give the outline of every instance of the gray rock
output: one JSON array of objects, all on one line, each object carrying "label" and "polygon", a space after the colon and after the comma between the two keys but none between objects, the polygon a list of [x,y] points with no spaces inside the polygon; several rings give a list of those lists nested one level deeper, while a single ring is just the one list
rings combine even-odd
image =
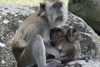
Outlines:
[{"label": "gray rock", "polygon": [[24,20],[31,14],[35,12],[33,9],[33,8],[27,6],[14,4],[0,4],[0,67],[15,67],[16,63],[16,62],[13,56],[11,47],[12,37],[14,36],[15,32],[18,28],[21,23],[22,21],[23,23],[23,19]]},{"label": "gray rock", "polygon": [[16,28],[17,30],[19,26],[22,21],[26,19],[26,17],[27,17],[31,14],[35,12],[34,10],[31,9],[33,8],[26,6],[14,4],[0,4],[0,32],[1,30],[0,35],[0,42],[6,43],[9,39],[11,39],[14,34],[16,30]]},{"label": "gray rock", "polygon": [[100,36],[100,0],[69,0],[68,9],[69,11],[82,18],[93,28]]},{"label": "gray rock", "polygon": [[100,51],[98,50],[100,50],[100,46],[99,37],[94,31],[84,20],[79,17],[78,17],[73,14],[69,12],[69,14],[68,23],[67,21],[65,26],[62,27],[65,29],[66,29],[71,26],[74,27],[75,27],[80,31],[81,35],[80,39],[79,40],[80,43],[83,56],[86,55],[91,55],[92,57],[93,58],[97,56],[98,56],[98,52],[100,55]]},{"label": "gray rock", "polygon": [[[8,4],[0,4],[0,67],[15,67],[16,63],[16,62],[12,53],[11,46],[12,38],[14,35],[16,30],[17,30],[21,23],[23,21],[30,15],[35,12],[33,9],[33,7],[24,6],[24,5]],[[66,21],[66,23],[62,28],[65,30],[70,26],[76,27],[81,33],[81,38],[79,39],[82,49],[82,54],[85,55],[92,55],[92,57],[95,57],[99,59],[100,56],[98,56],[100,52],[100,45],[98,40],[99,36],[94,32],[92,28],[85,23],[85,21],[69,12],[69,18],[67,23]],[[97,54],[96,56],[94,55]],[[98,54],[97,52],[98,50]]]}]

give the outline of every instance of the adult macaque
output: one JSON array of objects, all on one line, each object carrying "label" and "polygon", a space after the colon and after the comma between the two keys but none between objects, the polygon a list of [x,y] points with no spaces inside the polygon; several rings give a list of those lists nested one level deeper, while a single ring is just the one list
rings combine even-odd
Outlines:
[{"label": "adult macaque", "polygon": [[[47,44],[50,44],[50,39],[49,37],[50,33],[49,33],[51,28],[57,27],[63,25],[67,20],[67,13],[66,9],[61,1],[57,0],[46,0],[41,3],[40,4],[40,9],[36,11],[36,12],[27,18],[20,26],[16,32],[14,38],[13,37],[12,50],[14,55],[17,62],[17,67],[25,67],[30,65],[34,63],[36,63],[38,67],[51,67],[48,65],[51,65],[46,63],[45,46],[46,48],[46,52],[49,53],[54,54],[55,57],[56,55],[56,59],[59,54],[59,51],[58,51],[49,45]],[[53,50],[55,52],[50,52]],[[53,65],[52,63],[52,67],[54,67]],[[45,43],[46,45],[43,44]]]},{"label": "adult macaque", "polygon": [[52,45],[58,49],[60,53],[60,57],[54,59],[60,60],[62,62],[67,62],[73,60],[74,60],[75,52],[76,52],[75,47],[72,43],[68,42],[65,36],[64,37],[64,33],[61,28],[55,28],[51,30],[50,33],[51,45]]},{"label": "adult macaque", "polygon": [[67,41],[73,44],[74,44],[74,45],[76,49],[75,59],[81,58],[81,48],[79,42],[80,41],[77,41],[80,36],[80,35],[79,31],[75,28],[68,28],[66,34]]}]

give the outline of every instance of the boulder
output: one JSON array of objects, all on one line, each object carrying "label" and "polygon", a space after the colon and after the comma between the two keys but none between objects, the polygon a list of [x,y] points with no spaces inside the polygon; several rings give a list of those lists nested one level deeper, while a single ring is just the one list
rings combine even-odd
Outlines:
[{"label": "boulder", "polygon": [[[10,4],[0,4],[0,67],[14,67],[16,66],[16,62],[14,56],[13,56],[11,47],[12,39],[14,35],[16,30],[17,30],[21,23],[23,21],[30,15],[35,12],[33,7],[26,6],[22,5]],[[62,26],[63,30],[65,30],[69,27],[71,27],[69,26],[75,27],[80,31],[81,35],[80,39],[79,39],[81,46],[82,53],[83,57],[85,55],[89,55],[92,57],[90,58],[100,59],[100,45],[98,39],[99,41],[99,37],[90,26],[88,26],[86,22],[79,17],[78,17],[73,14],[69,12],[68,15],[69,13],[68,17],[69,16],[68,20],[64,26]]]},{"label": "boulder", "polygon": [[84,20],[77,16],[76,16],[70,12],[67,14],[69,14],[68,17],[69,15],[68,20],[65,25],[66,26],[61,27],[65,29],[66,29],[71,26],[71,27],[75,27],[80,31],[81,35],[80,39],[79,40],[80,43],[83,56],[85,55],[89,55],[93,57],[92,58],[97,56],[98,54],[99,53],[100,53],[99,49],[100,51],[100,46],[99,37],[94,31]]},{"label": "boulder", "polygon": [[68,6],[68,10],[74,14],[80,17],[86,21],[86,23],[88,23],[100,36],[100,0],[69,0]]},{"label": "boulder", "polygon": [[19,5],[15,4],[1,4],[0,2],[0,67],[15,67],[16,63],[15,59],[12,53],[11,45],[13,36],[14,36],[15,32],[18,28],[21,23],[22,21],[23,23],[23,19],[24,20],[31,14],[35,12],[33,9],[33,8],[27,6],[21,5],[17,4]]}]

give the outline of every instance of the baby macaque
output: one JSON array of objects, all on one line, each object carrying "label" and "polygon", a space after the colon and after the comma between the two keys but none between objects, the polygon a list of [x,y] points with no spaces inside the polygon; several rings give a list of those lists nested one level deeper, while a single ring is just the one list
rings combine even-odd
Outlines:
[{"label": "baby macaque", "polygon": [[55,28],[51,29],[50,33],[51,45],[52,45],[59,50],[60,54],[59,53],[59,58],[54,58],[60,60],[62,62],[66,62],[70,61],[74,59],[75,53],[76,52],[75,47],[72,43],[68,42],[64,34],[64,33],[61,28]]},{"label": "baby macaque", "polygon": [[75,59],[81,58],[81,49],[80,44],[78,40],[80,36],[80,34],[78,30],[79,29],[73,28],[68,28],[66,34],[65,35],[67,39],[68,42],[72,43],[75,47],[76,50]]},{"label": "baby macaque", "polygon": [[80,60],[86,60],[87,63],[90,58],[91,57],[87,56],[81,57],[81,48],[80,44],[78,40],[80,36],[80,34],[78,30],[79,29],[73,28],[68,28],[66,34],[65,35],[67,39],[68,42],[72,43],[75,47],[76,51],[75,54],[75,58],[73,59]]}]

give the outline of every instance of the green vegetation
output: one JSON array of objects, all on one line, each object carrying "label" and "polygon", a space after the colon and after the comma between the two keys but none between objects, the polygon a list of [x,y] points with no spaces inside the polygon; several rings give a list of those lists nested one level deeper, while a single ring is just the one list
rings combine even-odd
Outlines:
[{"label": "green vegetation", "polygon": [[100,43],[100,38],[99,41]]},{"label": "green vegetation", "polygon": [[[21,4],[31,6],[35,6],[40,5],[38,4],[44,0],[0,0],[0,3],[4,3],[15,4]],[[66,5],[68,1],[68,0],[60,0],[63,1]]]}]

